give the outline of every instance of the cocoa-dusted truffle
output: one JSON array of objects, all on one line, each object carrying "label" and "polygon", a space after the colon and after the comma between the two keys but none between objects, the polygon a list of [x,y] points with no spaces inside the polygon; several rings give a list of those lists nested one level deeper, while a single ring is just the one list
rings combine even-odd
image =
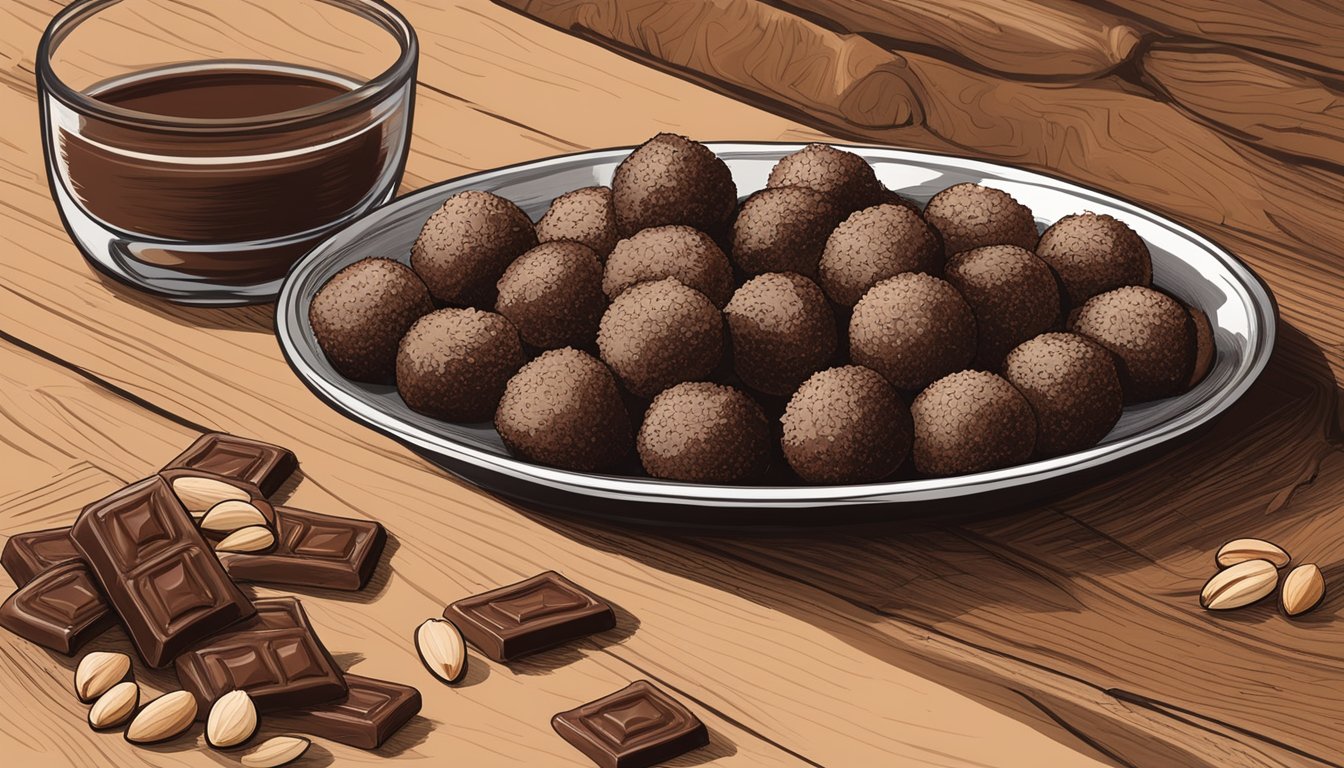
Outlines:
[{"label": "cocoa-dusted truffle", "polygon": [[1083,336],[1070,333],[1046,333],[1024,342],[1009,353],[1004,364],[1004,377],[1020,391],[1030,404],[1037,418],[1036,456],[1045,458],[1079,451],[1095,446],[1112,428],[1122,414],[1123,394],[1112,355],[1099,345]]},{"label": "cocoa-dusted truffle", "polygon": [[651,402],[637,437],[637,449],[645,470],[653,477],[690,482],[728,484],[758,479],[768,467],[771,437],[769,423],[758,405],[747,395],[731,387],[705,382],[686,382],[664,390]]},{"label": "cocoa-dusted truffle", "polygon": [[592,249],[599,259],[605,259],[617,242],[618,235],[611,189],[602,185],[577,189],[557,197],[536,224],[536,232],[539,242],[566,240],[582,243]]},{"label": "cocoa-dusted truffle", "polygon": [[642,229],[671,224],[683,224],[706,232],[717,232],[728,224],[736,207],[737,195],[731,173],[726,164],[704,145],[675,134],[660,133],[631,153],[616,169],[612,183],[614,209],[620,235],[628,236]]},{"label": "cocoa-dusted truffle", "polygon": [[608,368],[589,354],[570,348],[546,351],[527,364],[509,380],[495,415],[495,425],[506,446],[514,453],[530,461],[574,471],[595,471],[610,468],[628,455],[633,441],[629,418],[616,382]]},{"label": "cocoa-dusted truffle", "polygon": [[733,225],[731,254],[734,263],[744,274],[753,275],[769,272],[792,272],[815,278],[822,252],[833,229],[839,224],[844,212],[824,193],[805,187],[772,187],[758,191],[744,201]]},{"label": "cocoa-dusted truffle", "polygon": [[475,422],[488,420],[494,412],[508,380],[525,361],[517,331],[505,318],[495,313],[470,309],[448,308],[428,314],[412,325],[400,343],[396,360],[396,376],[398,392],[409,407],[418,412],[449,421]]},{"label": "cocoa-dusted truffle", "polygon": [[1166,294],[1142,286],[1126,286],[1091,298],[1076,312],[1071,322],[1071,330],[1095,340],[1115,355],[1126,404],[1172,396],[1184,391],[1190,382],[1194,366],[1195,344],[1192,318],[1186,307]]},{"label": "cocoa-dusted truffle", "polygon": [[901,205],[883,204],[853,213],[830,234],[820,262],[820,281],[828,296],[839,305],[851,307],[874,285],[887,278],[906,272],[921,272],[937,275],[942,274],[944,266],[943,252],[936,234],[914,211]]},{"label": "cocoa-dusted truffle", "polygon": [[878,283],[855,305],[849,328],[850,353],[854,362],[877,371],[896,387],[905,390],[917,390],[937,379],[970,364],[976,351],[976,327],[971,308],[953,286],[945,281],[922,273],[904,273]]},{"label": "cocoa-dusted truffle", "polygon": [[1041,236],[1035,252],[1058,273],[1071,305],[1077,307],[1095,295],[1127,285],[1150,286],[1152,277],[1151,257],[1146,244],[1128,225],[1108,215],[1083,213],[1064,217],[1047,229]]},{"label": "cocoa-dusted truffle", "polygon": [[781,444],[787,462],[804,481],[821,484],[841,484],[875,482],[892,474],[908,456],[911,443],[911,425],[909,411],[890,384],[882,376],[867,368],[851,365],[826,370],[811,376],[790,399],[782,418],[783,434]]},{"label": "cocoa-dusted truffle", "polygon": [[823,293],[817,285],[803,276],[792,273],[769,273],[753,278],[738,289],[724,311],[731,339],[734,368],[746,385],[765,393],[782,396],[792,394],[804,380],[830,363],[837,347],[837,333],[833,313]]},{"label": "cocoa-dusted truffle", "polygon": [[911,406],[914,428],[913,456],[916,468],[924,475],[947,476],[981,472],[1025,462],[1031,457],[1036,438],[1036,419],[1029,403],[1013,385],[998,375],[982,371],[962,371],[939,379],[918,395]]},{"label": "cocoa-dusted truffle", "polygon": [[977,332],[976,366],[988,370],[997,370],[1008,352],[1021,343],[1054,327],[1059,318],[1061,306],[1057,283],[1049,267],[1029,251],[1012,244],[981,247],[960,253],[949,259],[945,277],[961,294],[970,306],[975,317]]},{"label": "cocoa-dusted truffle", "polygon": [[434,298],[446,304],[491,309],[496,303],[495,285],[513,259],[537,244],[535,229],[527,215],[514,203],[491,193],[471,190],[451,196],[427,221],[412,248],[411,264],[427,285]]},{"label": "cocoa-dusted truffle", "polygon": [[317,341],[330,363],[342,376],[359,381],[389,384],[394,379],[398,342],[415,320],[434,310],[427,287],[413,271],[399,262],[382,258],[371,258],[354,263],[338,272],[319,289],[309,306],[309,320]]},{"label": "cocoa-dusted truffle", "polygon": [[1201,382],[1208,374],[1212,368],[1216,358],[1216,347],[1212,327],[1206,314],[1202,311],[1193,307],[1188,307],[1193,323],[1192,327],[1195,337],[1195,353],[1192,373],[1188,388],[1192,388]]},{"label": "cocoa-dusted truffle", "polygon": [[922,218],[922,208],[917,202],[901,193],[895,191],[884,187],[880,196],[876,204],[892,204],[899,205],[908,209]]},{"label": "cocoa-dusted truffle", "polygon": [[627,288],[637,283],[672,277],[704,294],[719,308],[728,302],[733,290],[733,273],[728,258],[709,235],[685,225],[671,225],[646,229],[618,242],[608,259],[603,276],[603,290],[609,299],[614,299]]},{"label": "cocoa-dusted truffle", "polygon": [[498,283],[497,311],[515,325],[523,340],[534,347],[552,349],[566,346],[589,347],[595,340],[599,321],[607,303],[601,288],[602,268],[594,252],[584,244],[571,241],[555,241],[541,244],[520,256],[505,272]]},{"label": "cocoa-dusted truffle", "polygon": [[704,379],[720,362],[723,345],[723,322],[721,313],[706,296],[672,278],[657,281],[640,283],[622,292],[610,305],[600,322],[598,344],[601,356],[633,394],[648,399],[676,383]]},{"label": "cocoa-dusted truffle", "polygon": [[1038,234],[1031,210],[1002,190],[971,183],[961,183],[941,191],[930,200],[924,211],[924,219],[941,233],[946,253],[951,255],[970,249],[989,245],[1010,244],[1033,250],[1037,244]]},{"label": "cocoa-dusted truffle", "polygon": [[813,189],[828,197],[845,213],[878,204],[885,191],[870,165],[858,155],[823,144],[810,144],[804,148],[780,159],[772,169],[767,183],[767,187],[801,186]]}]

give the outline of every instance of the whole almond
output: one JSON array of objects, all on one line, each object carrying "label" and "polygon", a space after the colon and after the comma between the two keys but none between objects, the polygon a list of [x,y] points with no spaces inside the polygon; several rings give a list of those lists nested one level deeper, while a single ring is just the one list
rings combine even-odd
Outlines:
[{"label": "whole almond", "polygon": [[102,695],[118,683],[128,678],[131,671],[131,658],[124,653],[99,651],[89,653],[81,659],[75,673],[75,691],[81,702],[90,703]]},{"label": "whole almond", "polygon": [[260,552],[271,548],[275,542],[275,536],[267,526],[255,525],[236,530],[227,536],[214,547],[217,552],[234,552],[251,553]]},{"label": "whole almond", "polygon": [[96,700],[89,711],[88,722],[93,730],[106,730],[122,725],[131,717],[139,703],[140,691],[136,683],[127,681],[116,684]]},{"label": "whole almond", "polygon": [[1217,566],[1228,567],[1245,561],[1259,559],[1269,561],[1279,568],[1286,566],[1291,561],[1288,553],[1280,547],[1268,541],[1252,538],[1242,538],[1230,541],[1221,546],[1216,555]]},{"label": "whole almond", "polygon": [[221,502],[210,508],[200,520],[200,528],[207,531],[226,534],[248,526],[268,526],[269,522],[262,511],[251,502],[231,499]]},{"label": "whole almond", "polygon": [[202,514],[221,502],[228,500],[250,501],[250,494],[236,486],[211,478],[192,476],[176,477],[172,482],[172,489],[179,500],[193,516]]},{"label": "whole almond", "polygon": [[1259,559],[1240,562],[1217,573],[1205,584],[1200,597],[1201,606],[1209,610],[1226,610],[1246,606],[1258,601],[1272,593],[1277,583],[1278,575],[1274,564],[1268,560]]},{"label": "whole almond", "polygon": [[275,768],[292,761],[303,755],[310,745],[310,741],[304,738],[291,736],[278,736],[267,740],[251,752],[243,756],[239,762],[247,768]]},{"label": "whole almond", "polygon": [[191,726],[195,719],[198,711],[196,701],[192,694],[186,691],[179,690],[163,695],[142,707],[131,722],[125,733],[126,740],[132,743],[144,745],[153,744],[169,740],[182,734]]},{"label": "whole almond", "polygon": [[1280,606],[1288,616],[1296,616],[1311,610],[1321,603],[1325,594],[1325,582],[1317,565],[1313,563],[1298,566],[1290,571],[1284,579],[1282,588]]},{"label": "whole almond", "polygon": [[464,676],[467,666],[467,658],[464,640],[458,628],[450,621],[443,619],[431,618],[422,623],[417,629],[415,635],[415,646],[423,664],[432,674],[444,682],[450,684],[458,682]]},{"label": "whole almond", "polygon": [[207,745],[217,749],[226,749],[238,746],[250,740],[256,733],[259,725],[257,711],[247,691],[235,690],[220,697],[213,705],[207,717],[206,730]]}]

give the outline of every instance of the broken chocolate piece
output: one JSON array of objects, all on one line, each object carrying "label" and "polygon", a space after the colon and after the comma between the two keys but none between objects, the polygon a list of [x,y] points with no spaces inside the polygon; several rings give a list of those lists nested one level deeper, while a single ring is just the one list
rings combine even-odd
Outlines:
[{"label": "broken chocolate piece", "polygon": [[82,559],[69,537],[70,527],[63,527],[15,534],[9,538],[0,554],[0,563],[19,588],[26,585],[40,574],[55,566]]},{"label": "broken chocolate piece", "polygon": [[29,641],[66,655],[72,655],[90,640],[113,626],[116,620],[94,582],[92,575],[81,561],[74,561],[56,567],[41,574],[12,594],[0,608],[0,625]]},{"label": "broken chocolate piece", "polygon": [[286,507],[277,507],[274,512],[277,535],[274,550],[259,554],[222,552],[217,553],[229,576],[239,581],[260,582],[355,591],[363,588],[373,573],[386,542],[386,532],[382,525],[372,521],[338,517]]},{"label": "broken chocolate piece", "polygon": [[243,480],[256,485],[266,497],[274,494],[297,468],[298,463],[294,454],[285,448],[260,441],[221,433],[205,433],[182,453],[167,464],[164,469],[186,468],[202,470],[227,477]]},{"label": "broken chocolate piece", "polygon": [[612,607],[602,599],[555,572],[549,571],[524,581],[460,600],[448,606],[443,615],[458,626],[467,640],[494,661],[507,661],[615,627],[615,617]]},{"label": "broken chocolate piece", "polygon": [[376,749],[418,713],[421,707],[421,695],[417,689],[396,683],[351,674],[347,674],[348,695],[341,701],[309,708],[291,709],[269,714],[266,718],[266,725],[283,731],[293,731],[319,737],[361,749]]},{"label": "broken chocolate piece", "polygon": [[555,715],[551,724],[557,733],[601,768],[647,768],[708,744],[708,731],[702,722],[685,707],[647,681],[638,681],[617,692],[572,710]]}]

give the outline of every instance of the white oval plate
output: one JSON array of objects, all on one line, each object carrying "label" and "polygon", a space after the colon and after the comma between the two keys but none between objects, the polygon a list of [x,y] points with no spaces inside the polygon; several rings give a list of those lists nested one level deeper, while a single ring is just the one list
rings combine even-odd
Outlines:
[{"label": "white oval plate", "polygon": [[[596,151],[559,157],[479,173],[431,186],[396,200],[354,222],[318,246],[291,269],[278,300],[276,324],[279,341],[289,363],[306,385],[340,412],[406,444],[483,489],[551,509],[658,523],[807,524],[849,519],[877,520],[903,518],[921,509],[992,508],[1039,498],[1048,492],[1075,488],[1111,464],[1190,433],[1209,422],[1243,395],[1267,364],[1275,339],[1276,307],[1268,288],[1232,254],[1185,227],[1123,200],[1039,173],[956,157],[879,147],[846,147],[869,161],[884,184],[922,203],[946,186],[975,181],[1003,189],[1031,208],[1041,229],[1066,215],[1086,210],[1109,214],[1131,225],[1151,248],[1155,284],[1207,313],[1214,329],[1218,357],[1212,371],[1196,388],[1180,396],[1126,408],[1118,424],[1100,444],[1083,452],[972,475],[839,486],[719,486],[663,481],[645,477],[579,473],[541,466],[511,456],[489,424],[464,425],[439,421],[409,410],[391,386],[366,385],[344,379],[330,366],[316,342],[308,320],[309,303],[318,289],[341,268],[371,255],[409,260],[409,251],[427,217],[449,196],[467,189],[491,191],[515,202],[536,220],[559,194],[584,186],[607,184],[630,148]],[[762,143],[713,143],[708,145],[730,166],[741,197],[764,186],[773,163],[803,145]]]}]

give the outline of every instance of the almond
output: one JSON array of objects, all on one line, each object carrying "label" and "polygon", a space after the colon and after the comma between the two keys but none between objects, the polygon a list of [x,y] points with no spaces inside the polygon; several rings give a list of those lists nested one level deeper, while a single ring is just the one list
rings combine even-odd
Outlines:
[{"label": "almond", "polygon": [[1284,579],[1282,588],[1280,606],[1288,616],[1296,616],[1311,610],[1321,603],[1325,594],[1325,582],[1317,565],[1310,563],[1298,566],[1290,571]]},{"label": "almond", "polygon": [[260,552],[271,548],[275,542],[275,536],[267,526],[255,525],[236,530],[226,537],[215,546],[215,550],[219,552],[234,552],[251,553]]},{"label": "almond", "polygon": [[451,684],[460,681],[466,672],[467,658],[464,640],[458,628],[449,620],[432,618],[422,623],[417,629],[415,635],[415,645],[424,666],[435,676],[444,682]]},{"label": "almond", "polygon": [[268,526],[269,522],[262,511],[251,502],[231,499],[219,503],[210,508],[201,519],[199,525],[203,530],[225,534],[250,526]]},{"label": "almond", "polygon": [[140,691],[136,683],[127,681],[116,684],[96,700],[88,713],[88,723],[93,730],[106,730],[122,725],[131,717],[139,703]]},{"label": "almond", "polygon": [[290,736],[278,736],[267,740],[256,749],[243,756],[239,762],[247,768],[275,768],[299,758],[308,748],[311,742],[305,738]]},{"label": "almond", "polygon": [[248,492],[236,486],[211,478],[192,476],[176,477],[172,482],[172,489],[179,500],[194,517],[202,514],[221,502],[229,500],[249,501],[251,497]]},{"label": "almond", "polygon": [[1227,542],[1217,551],[1216,560],[1218,567],[1228,567],[1245,561],[1259,559],[1269,561],[1279,568],[1286,566],[1291,561],[1288,553],[1280,547],[1270,542],[1253,538],[1242,538]]},{"label": "almond", "polygon": [[1200,597],[1201,606],[1209,610],[1224,610],[1237,608],[1252,604],[1272,593],[1278,581],[1277,569],[1271,561],[1260,559],[1237,563],[1217,573],[1205,584]]},{"label": "almond", "polygon": [[211,708],[207,718],[206,729],[207,745],[217,749],[226,749],[238,746],[250,740],[258,730],[259,725],[257,711],[247,691],[235,690],[220,697]]},{"label": "almond", "polygon": [[135,716],[125,733],[126,740],[132,743],[144,745],[153,744],[169,740],[185,732],[193,723],[198,712],[195,698],[187,691],[178,690],[161,696],[144,706]]},{"label": "almond", "polygon": [[81,702],[90,703],[102,695],[118,683],[128,678],[131,671],[131,658],[123,652],[90,652],[81,659],[75,674],[75,691]]}]

